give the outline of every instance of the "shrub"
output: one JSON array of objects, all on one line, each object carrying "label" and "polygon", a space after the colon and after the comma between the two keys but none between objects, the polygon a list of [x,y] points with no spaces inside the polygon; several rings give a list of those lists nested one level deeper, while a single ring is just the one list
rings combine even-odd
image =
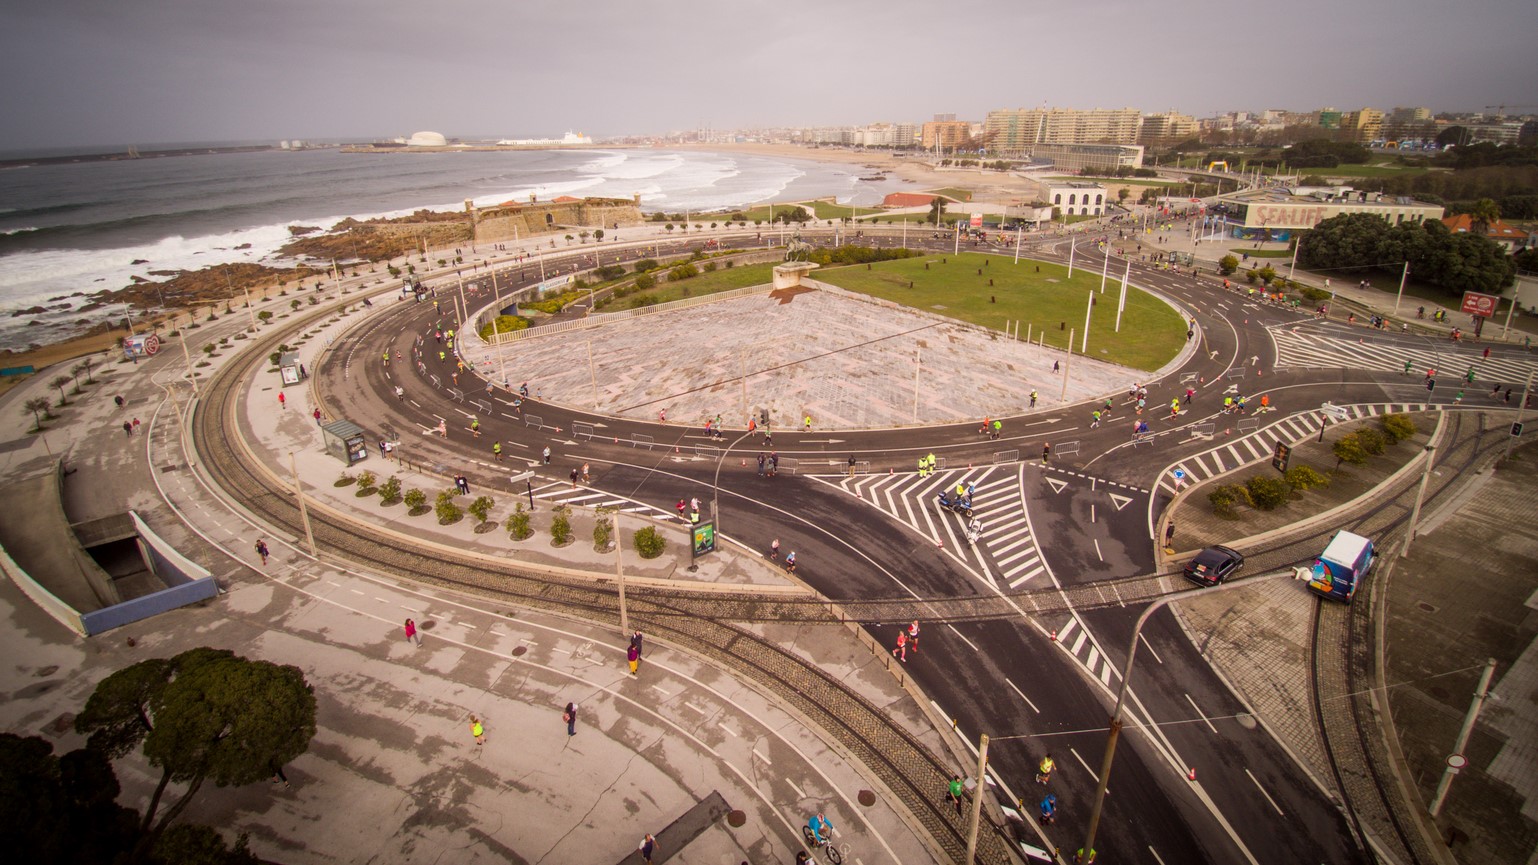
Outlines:
[{"label": "shrub", "polygon": [[1367,461],[1368,455],[1357,435],[1353,433],[1341,437],[1332,447],[1332,451],[1337,458],[1336,470],[1343,463],[1348,463],[1354,465],[1362,465]]},{"label": "shrub", "polygon": [[444,490],[439,493],[435,502],[434,510],[440,525],[449,525],[461,519],[464,511],[453,501],[457,494],[457,490]]},{"label": "shrub", "polygon": [[638,274],[655,269],[659,266],[659,262],[655,259],[649,258],[644,258],[637,261],[633,264],[633,271]]},{"label": "shrub", "polygon": [[617,279],[625,275],[626,271],[622,265],[604,265],[594,269],[593,275],[600,280],[607,281]]},{"label": "shrub", "polygon": [[1213,507],[1215,515],[1225,519],[1233,519],[1236,515],[1235,506],[1241,503],[1246,504],[1252,504],[1248,491],[1244,486],[1236,484],[1224,484],[1216,487],[1208,494],[1209,501]]},{"label": "shrub", "polygon": [[564,546],[572,542],[572,529],[570,519],[570,508],[564,505],[556,507],[551,527],[552,543],[556,546]]},{"label": "shrub", "polygon": [[1222,257],[1218,262],[1220,274],[1226,276],[1235,272],[1238,268],[1239,262],[1238,258],[1231,254]]},{"label": "shrub", "polygon": [[413,488],[405,492],[402,497],[403,502],[409,509],[411,516],[418,516],[426,512],[426,496],[424,492],[419,489]]},{"label": "shrub", "polygon": [[703,267],[705,272],[714,272],[717,268],[716,262],[712,261],[707,261]]},{"label": "shrub", "polygon": [[1381,455],[1390,442],[1389,438],[1377,429],[1369,428],[1359,429],[1355,434],[1364,450],[1371,455]]},{"label": "shrub", "polygon": [[389,505],[400,501],[402,484],[398,477],[392,475],[388,480],[381,484],[377,491],[381,498],[381,505]]},{"label": "shrub", "polygon": [[1261,282],[1268,285],[1275,279],[1277,275],[1275,269],[1268,265],[1258,270],[1257,275]]},{"label": "shrub", "polygon": [[1259,281],[1255,270],[1245,271],[1245,278],[1248,283],[1252,285]]},{"label": "shrub", "polygon": [[525,540],[533,535],[533,531],[530,525],[530,515],[524,508],[523,503],[517,502],[513,513],[509,515],[505,523],[505,527],[513,540]]},{"label": "shrub", "polygon": [[699,270],[692,264],[688,263],[684,263],[671,268],[669,272],[669,277],[670,281],[681,281],[699,276]]},{"label": "shrub", "polygon": [[656,278],[652,275],[644,273],[636,277],[634,284],[635,288],[642,291],[650,289],[656,286]]},{"label": "shrub", "polygon": [[1417,432],[1414,420],[1404,414],[1389,414],[1382,417],[1380,422],[1383,433],[1397,443],[1413,436]]},{"label": "shrub", "polygon": [[377,483],[377,476],[371,471],[366,470],[359,473],[357,477],[357,482],[361,492],[363,490],[368,490],[371,495]]},{"label": "shrub", "polygon": [[486,523],[490,512],[495,504],[494,499],[488,496],[482,495],[471,502],[467,509],[471,515],[475,517],[478,523]]},{"label": "shrub", "polygon": [[478,333],[483,340],[489,340],[494,333],[504,333],[526,329],[529,325],[529,321],[521,316],[499,315],[491,322],[481,327]]},{"label": "shrub", "polygon": [[1291,488],[1282,479],[1268,475],[1256,475],[1246,481],[1245,488],[1254,507],[1266,511],[1273,510],[1286,502],[1291,495]]},{"label": "shrub", "polygon": [[613,537],[612,524],[614,508],[603,507],[596,510],[597,519],[593,532],[593,542],[595,551],[606,552],[609,548]]},{"label": "shrub", "polygon": [[652,526],[646,526],[633,533],[633,540],[636,551],[642,559],[653,559],[659,557],[664,551],[666,544],[665,538]]},{"label": "shrub", "polygon": [[1317,487],[1329,486],[1329,478],[1308,466],[1294,466],[1286,471],[1283,477],[1288,486],[1297,491],[1305,491]]}]

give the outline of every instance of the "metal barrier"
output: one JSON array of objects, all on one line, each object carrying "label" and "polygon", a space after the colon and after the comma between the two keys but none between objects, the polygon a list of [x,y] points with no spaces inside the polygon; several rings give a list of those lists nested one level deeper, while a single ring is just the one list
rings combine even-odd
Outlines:
[{"label": "metal barrier", "polygon": [[572,431],[574,437],[584,437],[590,439],[595,438],[595,428],[593,424],[584,422],[577,421],[573,422]]},{"label": "metal barrier", "polygon": [[1138,435],[1134,434],[1131,438],[1131,443],[1134,448],[1141,445],[1151,445],[1153,441],[1152,437],[1147,435]]},{"label": "metal barrier", "polygon": [[698,456],[716,459],[720,457],[722,452],[722,448],[712,445],[698,445],[693,448],[694,452]]},{"label": "metal barrier", "polygon": [[456,387],[450,387],[446,391],[452,399],[457,402],[464,402],[464,393]]},{"label": "metal barrier", "polygon": [[441,382],[436,374],[429,374],[428,376],[434,388],[441,388]]},{"label": "metal barrier", "polygon": [[784,471],[792,474],[796,474],[799,466],[799,459],[795,458],[781,457],[778,463],[777,471]]},{"label": "metal barrier", "polygon": [[1206,423],[1204,424],[1198,424],[1192,427],[1192,434],[1195,436],[1201,436],[1212,437],[1215,432],[1215,423]]},{"label": "metal barrier", "polygon": [[1290,366],[1277,366],[1272,368],[1272,374],[1275,375],[1287,374],[1293,372],[1293,368]]},{"label": "metal barrier", "polygon": [[856,474],[869,474],[871,467],[871,463],[867,460],[862,461],[858,461],[854,464],[853,473]]},{"label": "metal barrier", "polygon": [[1019,461],[1020,458],[1019,449],[995,452],[994,451],[992,460],[994,464],[1006,463]]},{"label": "metal barrier", "polygon": [[525,415],[524,420],[527,427],[537,427],[543,430],[542,416]]},{"label": "metal barrier", "polygon": [[1243,378],[1246,374],[1246,369],[1243,367],[1239,367],[1227,371],[1224,375],[1225,379]]},{"label": "metal barrier", "polygon": [[640,434],[635,434],[630,441],[633,447],[645,446],[649,450],[653,449],[655,442],[654,437]]},{"label": "metal barrier", "polygon": [[1259,428],[1260,420],[1255,418],[1249,418],[1238,421],[1236,428],[1240,434],[1243,434],[1256,431]]},{"label": "metal barrier", "polygon": [[1074,455],[1080,452],[1081,441],[1075,440],[1074,441],[1064,442],[1054,446],[1053,451],[1058,456]]},{"label": "metal barrier", "polygon": [[480,414],[490,415],[493,411],[492,405],[486,401],[473,399],[468,401]]}]

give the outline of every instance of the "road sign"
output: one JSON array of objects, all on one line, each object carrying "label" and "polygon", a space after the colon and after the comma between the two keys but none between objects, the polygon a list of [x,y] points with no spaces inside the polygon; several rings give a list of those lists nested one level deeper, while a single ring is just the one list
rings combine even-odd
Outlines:
[{"label": "road sign", "polygon": [[1290,457],[1290,446],[1280,441],[1275,444],[1275,449],[1272,460],[1273,467],[1279,472],[1284,473],[1287,471]]},{"label": "road sign", "polygon": [[715,551],[715,533],[713,521],[698,523],[692,527],[691,536],[692,557],[697,558]]},{"label": "road sign", "polygon": [[1522,434],[1523,426],[1523,422],[1514,422],[1511,427],[1511,435],[1514,437],[1518,437]]},{"label": "road sign", "polygon": [[1349,418],[1349,414],[1348,410],[1342,407],[1336,406],[1327,401],[1321,405],[1320,409],[1324,414],[1337,421],[1344,421]]},{"label": "road sign", "polygon": [[1461,309],[1464,313],[1483,318],[1488,318],[1494,315],[1498,307],[1499,297],[1494,295],[1484,294],[1470,291],[1466,291],[1463,297]]}]

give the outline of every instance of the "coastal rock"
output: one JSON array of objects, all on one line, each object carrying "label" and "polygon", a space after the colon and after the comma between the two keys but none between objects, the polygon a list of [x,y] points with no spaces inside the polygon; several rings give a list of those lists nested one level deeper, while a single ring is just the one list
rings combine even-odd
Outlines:
[{"label": "coastal rock", "polygon": [[312,226],[290,225],[288,228],[289,233],[295,237],[312,234],[323,230],[318,226]]},{"label": "coastal rock", "polygon": [[44,307],[40,306],[34,306],[27,309],[15,311],[10,316],[14,318],[29,315],[47,314],[48,310]]},{"label": "coastal rock", "polygon": [[40,326],[44,323],[35,319],[30,321],[26,325],[26,327],[31,327]]},{"label": "coastal rock", "polygon": [[139,265],[148,263],[148,261],[144,259],[135,259],[131,261],[131,265]]},{"label": "coastal rock", "polygon": [[239,250],[243,250],[252,248],[252,243],[243,243],[234,247],[234,249]]}]

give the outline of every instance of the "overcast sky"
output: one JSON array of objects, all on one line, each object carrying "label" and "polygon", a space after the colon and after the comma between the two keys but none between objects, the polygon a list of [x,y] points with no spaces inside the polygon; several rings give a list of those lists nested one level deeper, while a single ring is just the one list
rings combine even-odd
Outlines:
[{"label": "overcast sky", "polygon": [[561,0],[7,0],[0,24],[0,149],[252,139],[387,137],[431,129],[452,137],[654,134],[686,128],[845,124],[928,119],[937,112],[980,121],[989,109],[1038,106],[1175,109],[1200,116],[1231,110],[1425,106],[1444,112],[1538,99],[1538,2],[1527,0],[1291,0],[1287,2],[1217,3],[1194,0],[995,0],[991,2],[910,2],[906,0]]}]

